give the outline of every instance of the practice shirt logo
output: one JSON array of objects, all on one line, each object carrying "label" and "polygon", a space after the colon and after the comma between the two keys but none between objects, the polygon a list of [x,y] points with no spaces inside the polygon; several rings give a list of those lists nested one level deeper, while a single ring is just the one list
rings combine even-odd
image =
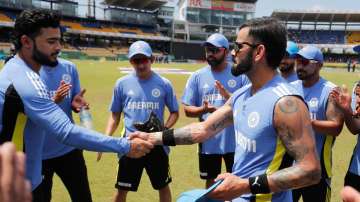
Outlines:
[{"label": "practice shirt logo", "polygon": [[248,125],[250,128],[254,128],[258,125],[260,118],[260,116],[258,112],[251,112],[248,117]]},{"label": "practice shirt logo", "polygon": [[227,83],[230,88],[234,88],[236,86],[237,82],[235,80],[231,79],[230,80],[229,79]]},{"label": "practice shirt logo", "polygon": [[317,98],[311,98],[311,100],[309,102],[309,107],[312,108],[317,108],[318,106],[318,102],[319,102]]},{"label": "practice shirt logo", "polygon": [[63,74],[62,76],[62,80],[64,80],[64,82],[68,84],[71,83],[71,76],[68,74]]},{"label": "practice shirt logo", "polygon": [[152,90],[152,96],[156,98],[160,96],[160,94],[161,94],[159,89],[156,88]]}]

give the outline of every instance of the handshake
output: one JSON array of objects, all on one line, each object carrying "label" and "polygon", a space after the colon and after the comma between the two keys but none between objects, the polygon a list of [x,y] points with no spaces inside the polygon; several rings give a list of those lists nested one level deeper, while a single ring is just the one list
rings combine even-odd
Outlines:
[{"label": "handshake", "polygon": [[151,113],[147,121],[143,123],[141,122],[135,122],[133,125],[138,131],[130,134],[128,138],[129,138],[131,145],[130,152],[126,155],[131,158],[139,158],[149,153],[154,146],[154,142],[150,139],[149,133],[157,132],[162,131],[165,129],[161,121],[159,120],[154,112],[151,112]]}]

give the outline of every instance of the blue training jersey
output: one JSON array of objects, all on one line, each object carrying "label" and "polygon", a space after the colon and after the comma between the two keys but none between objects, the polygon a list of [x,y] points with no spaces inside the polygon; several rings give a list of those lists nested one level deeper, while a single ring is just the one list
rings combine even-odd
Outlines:
[{"label": "blue training jersey", "polygon": [[[277,75],[255,94],[251,96],[251,84],[235,92],[231,98],[231,102],[233,110],[234,123],[236,142],[236,146],[233,169],[233,173],[242,178],[247,178],[263,174],[270,175],[278,170],[283,169],[292,165],[292,158],[286,154],[286,150],[273,125],[274,108],[279,99],[285,96],[300,96],[298,92],[279,75]],[[291,190],[276,193],[252,195],[248,194],[243,195],[238,198],[231,200],[238,202],[260,201],[273,202],[292,202]]]},{"label": "blue training jersey", "polygon": [[135,71],[117,80],[114,88],[112,100],[110,107],[110,112],[123,112],[124,116],[124,123],[125,129],[122,135],[126,137],[129,133],[137,131],[133,126],[133,123],[138,122],[145,122],[149,117],[152,110],[163,123],[165,105],[169,110],[171,112],[178,112],[178,103],[170,81],[156,73],[152,72],[150,78],[144,80],[137,77]]},{"label": "blue training jersey", "polygon": [[[352,157],[350,162],[349,171],[350,172],[353,174],[360,176],[360,148],[359,144],[360,140],[360,136],[358,134],[357,136],[357,142],[353,152]],[[356,82],[356,83],[353,89],[352,94],[352,108],[355,112],[356,106],[356,93],[355,95],[356,86],[357,86],[359,82]]]},{"label": "blue training jersey", "polygon": [[296,72],[294,72],[291,74],[286,78],[285,78],[289,83],[299,80]]},{"label": "blue training jersey", "polygon": [[[231,74],[231,65],[232,64],[228,63],[227,67],[221,72],[212,71],[210,66],[207,66],[197,71],[191,75],[187,82],[182,98],[182,103],[186,105],[191,106],[201,107],[206,99],[211,106],[220,107],[224,105],[226,101],[221,95],[215,86],[215,80],[217,80],[231,93],[250,83],[246,75],[241,75],[236,77]],[[234,128],[233,126],[229,126],[217,134],[213,137],[200,144],[199,152],[205,154],[223,154],[233,152],[235,151],[235,143]],[[200,121],[206,120],[210,113],[206,113],[200,117]]]},{"label": "blue training jersey", "polygon": [[[327,120],[326,113],[329,95],[332,89],[337,86],[332,83],[320,77],[319,81],[311,87],[304,87],[301,80],[296,81],[291,83],[298,91],[302,95],[308,106],[310,114],[312,120]],[[317,152],[319,156],[320,161],[322,168],[322,178],[331,178],[332,174],[331,168],[332,166],[332,147],[335,141],[335,137],[324,134],[315,131],[315,140]]]},{"label": "blue training jersey", "polygon": [[[80,92],[80,83],[78,74],[77,70],[75,66],[72,62],[62,59],[58,59],[59,64],[55,67],[51,67],[43,66],[40,71],[40,76],[44,83],[48,88],[51,97],[55,97],[54,96],[59,86],[61,81],[63,80],[67,83],[72,85],[68,95],[61,101],[58,105],[66,114],[73,123],[72,110],[71,104],[74,97],[76,95]],[[50,134],[45,136],[43,151],[43,159],[49,159],[61,156],[73,150],[75,148],[61,143],[56,140],[55,136]]]},{"label": "blue training jersey", "polygon": [[85,149],[93,151],[112,152],[123,154],[129,152],[130,148],[129,140],[122,138],[112,138],[90,130],[74,125],[65,113],[51,99],[49,91],[38,74],[31,69],[18,55],[8,61],[0,72],[0,143],[7,141],[13,141],[17,143],[17,148],[23,150],[26,154],[26,174],[31,183],[33,191],[42,181],[41,171],[43,144],[45,134],[55,136],[58,141],[81,149]]}]

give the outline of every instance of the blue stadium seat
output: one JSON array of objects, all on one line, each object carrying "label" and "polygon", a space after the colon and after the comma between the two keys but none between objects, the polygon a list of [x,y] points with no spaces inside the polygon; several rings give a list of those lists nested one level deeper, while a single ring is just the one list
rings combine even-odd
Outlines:
[{"label": "blue stadium seat", "polygon": [[288,30],[288,33],[289,39],[295,41],[299,43],[306,43],[325,44],[345,44],[345,31],[331,30],[315,30],[317,31],[311,30]]}]

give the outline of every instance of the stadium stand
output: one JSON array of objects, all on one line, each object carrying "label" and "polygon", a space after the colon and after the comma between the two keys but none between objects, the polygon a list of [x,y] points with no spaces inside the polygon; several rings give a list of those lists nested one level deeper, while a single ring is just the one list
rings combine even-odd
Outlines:
[{"label": "stadium stand", "polygon": [[346,39],[347,43],[352,44],[360,44],[360,31],[352,31],[354,32],[350,32],[346,35]]},{"label": "stadium stand", "polygon": [[360,44],[360,11],[354,11],[314,10],[275,10],[271,16],[280,19],[287,26],[288,32],[288,38],[300,44],[301,47],[310,44],[316,44],[323,52],[325,57],[325,61],[332,62],[345,62],[350,59],[356,57],[356,54],[353,50],[354,44]]},{"label": "stadium stand", "polygon": [[6,15],[5,14],[5,13],[0,12],[0,21],[9,22],[13,22],[13,20]]},{"label": "stadium stand", "polygon": [[289,39],[297,42],[306,43],[327,44],[345,44],[345,31],[337,31],[331,30],[333,31],[325,30],[295,30],[289,29],[288,31]]}]

